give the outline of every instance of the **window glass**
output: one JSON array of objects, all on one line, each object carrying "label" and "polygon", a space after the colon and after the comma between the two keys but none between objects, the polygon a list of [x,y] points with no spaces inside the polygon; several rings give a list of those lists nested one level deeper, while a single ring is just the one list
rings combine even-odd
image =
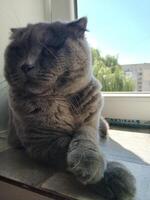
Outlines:
[{"label": "window glass", "polygon": [[150,92],[150,33],[150,14],[149,10],[150,6],[150,1],[146,0],[141,1],[137,0],[129,0],[125,1],[115,0],[101,0],[103,1],[95,0],[78,0],[78,17],[87,16],[88,18],[88,31],[86,37],[92,49],[94,73],[98,80],[100,80],[103,86],[103,91],[119,91],[130,92],[128,91],[137,92]]}]

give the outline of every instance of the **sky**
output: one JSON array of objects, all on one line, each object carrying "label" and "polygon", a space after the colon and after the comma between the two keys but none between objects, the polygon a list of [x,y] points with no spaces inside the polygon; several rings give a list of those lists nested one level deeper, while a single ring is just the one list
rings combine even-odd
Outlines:
[{"label": "sky", "polygon": [[87,37],[89,44],[93,47],[98,48],[103,56],[108,54],[112,55],[117,56],[120,64],[150,63],[150,0],[90,0],[78,0],[78,17],[88,16],[88,25],[87,29],[90,31],[87,33]]}]

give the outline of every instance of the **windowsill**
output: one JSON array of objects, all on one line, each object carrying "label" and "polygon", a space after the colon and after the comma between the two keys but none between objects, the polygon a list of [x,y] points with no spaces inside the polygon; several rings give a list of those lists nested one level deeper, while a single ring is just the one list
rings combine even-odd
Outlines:
[{"label": "windowsill", "polygon": [[130,97],[128,98],[132,97],[130,98],[135,97],[142,98],[145,97],[143,98],[147,97],[145,98],[150,98],[150,93],[145,92],[147,93],[142,93],[134,92],[136,93],[132,92],[103,92],[103,96],[106,97],[128,97],[126,98]]},{"label": "windowsill", "polygon": [[118,119],[134,120],[149,121],[150,119],[150,97],[150,93],[135,93],[113,92],[104,92],[103,94],[105,101],[104,100],[103,116],[107,118]]},{"label": "windowsill", "polygon": [[[85,199],[92,200],[103,199],[91,192],[76,181],[73,176],[68,174],[57,171],[49,167],[34,161],[27,156],[23,150],[19,149],[12,149],[7,143],[7,132],[2,131],[4,132],[0,132],[0,159],[1,163],[0,168],[0,187],[4,189],[0,192],[0,197],[2,196],[9,197],[13,195],[13,199],[17,199],[15,195],[16,193],[22,195],[23,197],[28,195],[29,199],[36,199],[31,197],[34,195],[38,199],[50,199],[64,199],[68,200],[72,199],[81,200]],[[113,129],[110,129],[109,134],[110,135],[109,140],[105,141],[101,141],[101,147],[107,159],[113,161],[118,161],[124,164],[133,174],[136,178],[137,188],[137,199],[142,199],[143,195],[148,200],[150,197],[149,191],[144,189],[148,187],[150,179],[150,160],[149,153],[150,155],[149,143],[150,135],[143,131],[139,133],[138,129],[136,133],[131,130],[128,130],[114,127]],[[146,180],[142,178],[142,177],[146,177]],[[28,194],[31,190],[32,194]],[[39,198],[38,194],[41,195]]]}]

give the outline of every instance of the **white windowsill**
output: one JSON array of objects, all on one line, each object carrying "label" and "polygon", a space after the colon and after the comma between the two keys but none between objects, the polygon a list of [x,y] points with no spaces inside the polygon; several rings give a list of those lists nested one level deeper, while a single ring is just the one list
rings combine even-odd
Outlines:
[{"label": "white windowsill", "polygon": [[104,103],[103,113],[104,117],[108,118],[121,119],[139,120],[148,121],[150,120],[150,93],[108,93],[104,92],[103,95],[105,100]]},{"label": "white windowsill", "polygon": [[138,93],[134,92],[136,93],[132,92],[103,92],[103,96],[106,97],[123,97],[130,98],[134,97],[143,98],[150,98],[150,93],[140,93],[136,92]]}]

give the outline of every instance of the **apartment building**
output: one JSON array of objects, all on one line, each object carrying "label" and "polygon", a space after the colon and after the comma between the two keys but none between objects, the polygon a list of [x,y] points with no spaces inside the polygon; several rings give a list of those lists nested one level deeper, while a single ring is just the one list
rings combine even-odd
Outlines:
[{"label": "apartment building", "polygon": [[150,63],[143,63],[139,64],[133,64],[121,65],[121,66],[123,69],[126,75],[132,78],[135,82],[135,91],[142,92],[150,92]]}]

